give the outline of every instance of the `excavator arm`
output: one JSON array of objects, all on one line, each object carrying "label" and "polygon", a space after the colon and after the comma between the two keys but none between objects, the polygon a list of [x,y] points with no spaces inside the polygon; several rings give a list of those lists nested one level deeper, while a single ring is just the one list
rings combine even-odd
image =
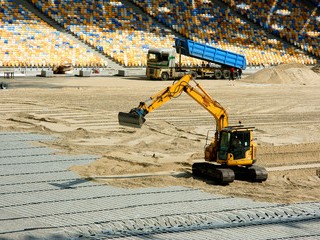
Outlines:
[{"label": "excavator arm", "polygon": [[140,102],[139,106],[135,108],[131,109],[129,113],[119,112],[118,116],[119,124],[127,126],[140,128],[145,121],[145,116],[149,113],[155,110],[173,98],[178,97],[183,91],[185,86],[187,86],[192,78],[191,75],[186,75],[175,83],[152,96],[144,102]]},{"label": "excavator arm", "polygon": [[195,81],[194,81],[196,84],[196,88],[191,86],[192,85],[187,85],[184,89],[185,92],[198,103],[210,113],[215,119],[217,126],[216,128],[219,133],[223,128],[228,127],[228,116],[226,110],[205,91],[200,84]]},{"label": "excavator arm", "polygon": [[145,116],[149,113],[155,110],[173,98],[177,97],[184,91],[198,103],[203,107],[215,118],[217,125],[217,131],[220,132],[224,128],[228,126],[228,116],[225,110],[218,102],[211,98],[209,94],[194,80],[193,80],[196,84],[195,88],[189,84],[192,79],[192,75],[186,75],[178,81],[156,94],[152,96],[145,102],[140,102],[139,106],[135,108],[131,109],[129,113],[119,112],[118,116],[119,124],[134,127],[141,127],[145,120]]}]

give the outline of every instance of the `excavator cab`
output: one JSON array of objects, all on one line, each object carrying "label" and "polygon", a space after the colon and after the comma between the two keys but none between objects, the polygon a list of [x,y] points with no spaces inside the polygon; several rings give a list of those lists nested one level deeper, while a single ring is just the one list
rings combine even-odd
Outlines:
[{"label": "excavator cab", "polygon": [[223,129],[215,135],[214,141],[205,147],[205,160],[208,162],[197,162],[192,165],[192,171],[195,176],[205,177],[205,178],[214,180],[221,184],[227,184],[235,180],[242,180],[254,182],[261,182],[267,179],[268,174],[265,168],[253,165],[256,161],[256,144],[253,140],[252,133],[254,127],[230,126]]},{"label": "excavator cab", "polygon": [[248,128],[241,126],[232,126],[221,130],[219,140],[218,146],[217,163],[224,164],[230,166],[242,165],[243,166],[248,165],[252,165],[255,161],[255,144],[252,140],[252,135],[253,127]]}]

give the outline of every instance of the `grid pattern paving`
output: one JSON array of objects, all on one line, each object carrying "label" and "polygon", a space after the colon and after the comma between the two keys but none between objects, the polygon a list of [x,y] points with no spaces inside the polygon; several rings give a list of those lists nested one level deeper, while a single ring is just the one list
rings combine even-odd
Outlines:
[{"label": "grid pattern paving", "polygon": [[177,187],[134,189],[126,189],[96,184],[80,177],[67,169],[74,164],[86,164],[100,156],[83,155],[79,156],[68,156],[59,154],[53,150],[45,147],[37,147],[32,143],[36,141],[51,141],[52,137],[43,135],[23,133],[0,133],[0,239],[66,239],[70,238],[93,239],[266,239],[320,239],[320,202],[293,204],[278,204],[255,202],[250,200],[205,193],[199,190],[176,186]]}]

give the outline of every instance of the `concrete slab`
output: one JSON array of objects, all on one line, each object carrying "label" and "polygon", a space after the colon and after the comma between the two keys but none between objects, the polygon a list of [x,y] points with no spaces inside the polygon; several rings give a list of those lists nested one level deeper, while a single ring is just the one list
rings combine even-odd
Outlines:
[{"label": "concrete slab", "polygon": [[186,239],[268,239],[272,238],[295,239],[320,239],[320,202],[293,204],[279,204],[267,203],[206,193],[199,190],[176,186],[177,187],[135,189],[126,189],[103,185],[99,185],[81,178],[74,173],[66,170],[74,164],[84,164],[99,158],[99,156],[84,155],[80,156],[65,156],[45,147],[34,147],[33,142],[54,139],[49,136],[44,136],[36,134],[16,133],[0,133],[0,141],[6,144],[1,146],[0,163],[0,239],[6,240],[13,239]]}]

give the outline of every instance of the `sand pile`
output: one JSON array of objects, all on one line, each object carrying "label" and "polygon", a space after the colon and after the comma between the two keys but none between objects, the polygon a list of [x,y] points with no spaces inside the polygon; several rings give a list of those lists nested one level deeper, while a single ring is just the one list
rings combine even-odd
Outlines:
[{"label": "sand pile", "polygon": [[280,84],[296,84],[309,85],[320,84],[320,74],[317,73],[310,68],[302,64],[291,63],[293,64],[286,64],[280,65],[275,67],[265,68],[249,76],[244,79],[245,82],[257,83]]}]

